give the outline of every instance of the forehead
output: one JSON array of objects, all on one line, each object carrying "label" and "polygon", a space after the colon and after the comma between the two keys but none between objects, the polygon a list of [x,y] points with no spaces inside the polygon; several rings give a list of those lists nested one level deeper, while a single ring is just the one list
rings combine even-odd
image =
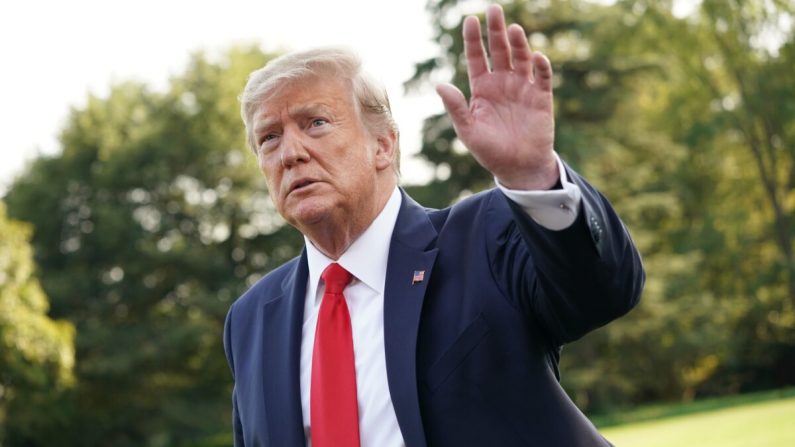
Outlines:
[{"label": "forehead", "polygon": [[338,114],[355,112],[352,90],[348,82],[332,77],[324,78],[312,76],[290,81],[275,88],[274,92],[268,95],[261,101],[254,114],[254,122],[277,120],[284,115],[290,116],[297,113],[310,112],[314,109],[321,109]]}]

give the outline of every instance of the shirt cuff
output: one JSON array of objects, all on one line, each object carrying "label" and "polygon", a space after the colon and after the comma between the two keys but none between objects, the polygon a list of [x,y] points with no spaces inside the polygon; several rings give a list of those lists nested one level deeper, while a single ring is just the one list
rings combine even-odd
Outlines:
[{"label": "shirt cuff", "polygon": [[495,177],[496,185],[508,198],[518,204],[536,223],[550,230],[561,230],[570,226],[577,219],[582,194],[579,186],[569,181],[563,164],[559,156],[555,153],[556,160],[559,170],[562,189],[548,190],[514,190],[503,187]]}]

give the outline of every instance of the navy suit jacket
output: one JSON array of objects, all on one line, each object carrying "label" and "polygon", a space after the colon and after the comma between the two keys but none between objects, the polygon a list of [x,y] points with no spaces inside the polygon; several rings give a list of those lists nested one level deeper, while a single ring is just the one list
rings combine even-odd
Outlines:
[{"label": "navy suit jacket", "polygon": [[[390,244],[384,299],[384,337],[388,384],[400,429],[407,446],[599,446],[608,444],[559,386],[558,361],[561,346],[628,312],[637,302],[645,279],[640,258],[623,224],[602,195],[569,168],[568,176],[581,187],[583,197],[577,221],[567,229],[553,232],[537,224],[498,190],[493,189],[474,195],[443,211],[422,208],[405,193]],[[233,304],[226,319],[224,341],[227,358],[234,377],[233,416],[235,445],[284,447],[305,446],[299,383],[301,335],[308,270],[305,253],[268,274]],[[425,271],[422,282],[411,283],[415,271]]]}]

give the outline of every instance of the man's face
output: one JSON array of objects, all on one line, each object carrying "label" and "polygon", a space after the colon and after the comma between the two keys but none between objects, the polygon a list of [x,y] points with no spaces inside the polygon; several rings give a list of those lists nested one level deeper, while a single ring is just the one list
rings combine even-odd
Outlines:
[{"label": "man's face", "polygon": [[259,166],[266,178],[271,197],[279,213],[291,224],[307,235],[307,229],[318,224],[329,224],[330,228],[369,215],[375,200],[376,181],[378,173],[389,166],[380,155],[378,139],[370,135],[361,122],[354,104],[350,86],[340,80],[312,77],[287,84],[274,95],[266,99],[254,113],[252,124],[257,151]]}]

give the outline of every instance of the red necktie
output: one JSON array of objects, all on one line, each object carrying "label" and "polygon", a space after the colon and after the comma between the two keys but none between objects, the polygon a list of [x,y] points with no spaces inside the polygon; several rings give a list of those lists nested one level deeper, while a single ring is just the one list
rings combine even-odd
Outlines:
[{"label": "red necktie", "polygon": [[325,290],[319,311],[312,359],[310,409],[311,438],[313,447],[360,447],[355,367],[350,316],[343,292],[353,276],[337,263],[331,263],[320,276],[325,282]]}]

